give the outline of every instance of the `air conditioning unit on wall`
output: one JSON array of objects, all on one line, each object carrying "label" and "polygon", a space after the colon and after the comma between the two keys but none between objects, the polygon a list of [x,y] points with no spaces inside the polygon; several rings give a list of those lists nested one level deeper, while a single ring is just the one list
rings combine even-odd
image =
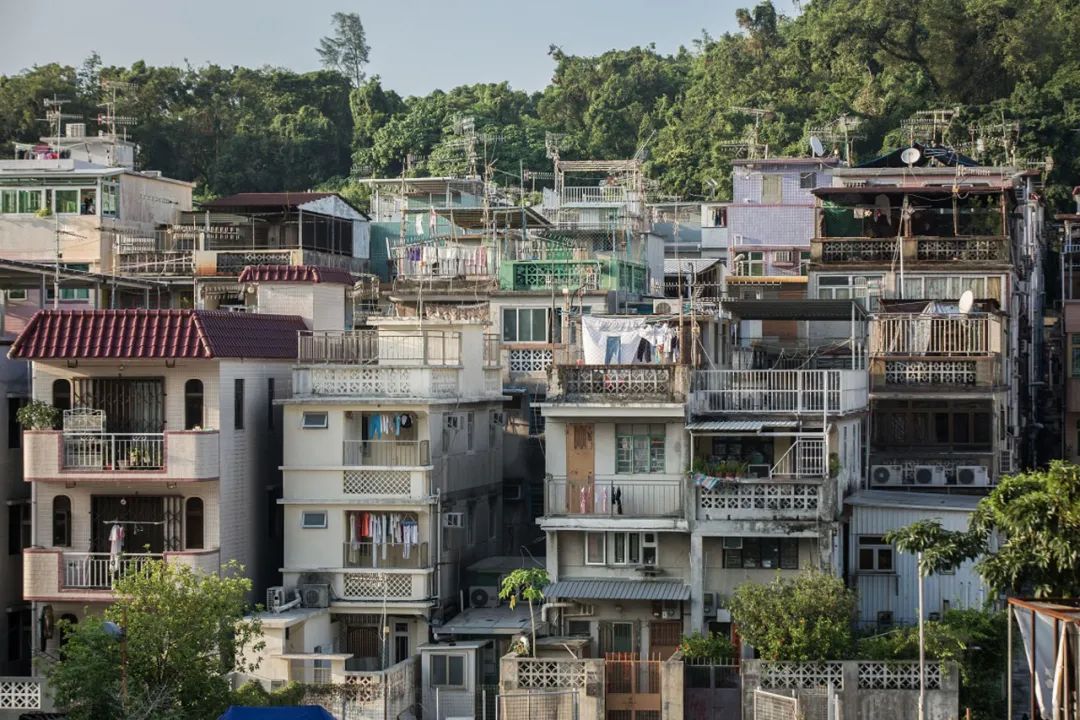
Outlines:
[{"label": "air conditioning unit on wall", "polygon": [[498,588],[494,586],[471,586],[469,590],[469,599],[470,607],[475,608],[493,608],[498,606]]},{"label": "air conditioning unit on wall", "polygon": [[303,606],[307,608],[325,608],[329,606],[329,585],[323,584],[308,584],[298,586]]},{"label": "air conditioning unit on wall", "polygon": [[915,467],[914,478],[915,486],[946,485],[946,477],[944,468],[936,465],[920,465]]},{"label": "air conditioning unit on wall", "polygon": [[899,465],[875,465],[871,467],[871,473],[870,477],[871,485],[901,485],[903,482],[903,467]]},{"label": "air conditioning unit on wall", "polygon": [[982,487],[989,486],[989,474],[987,468],[978,464],[977,466],[958,466],[956,469],[956,481],[959,486],[975,486]]}]

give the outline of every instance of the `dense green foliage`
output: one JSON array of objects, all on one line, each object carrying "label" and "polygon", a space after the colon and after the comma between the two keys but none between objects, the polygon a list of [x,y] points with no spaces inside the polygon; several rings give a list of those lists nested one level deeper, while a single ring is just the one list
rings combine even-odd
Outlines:
[{"label": "dense green foliage", "polygon": [[[977,720],[1002,717],[1004,710],[1004,674],[1007,645],[1006,617],[1004,613],[973,610],[953,610],[946,613],[940,621],[925,622],[926,652],[927,658],[957,662],[960,674],[960,704],[962,708],[971,708],[973,717]],[[918,632],[916,627],[905,627],[883,634],[858,640],[856,655],[860,658],[875,660],[916,660],[918,656]]]},{"label": "dense green foliage", "polygon": [[736,656],[735,648],[728,638],[718,633],[709,632],[704,634],[696,631],[690,635],[685,635],[680,638],[679,650],[684,658],[691,660],[703,660],[718,664],[732,661]]},{"label": "dense green foliage", "polygon": [[[262,643],[259,621],[244,618],[251,581],[241,576],[241,568],[233,562],[225,565],[220,576],[199,573],[184,565],[153,561],[141,572],[128,574],[115,583],[116,601],[100,616],[89,616],[75,626],[59,625],[67,640],[61,655],[45,667],[55,704],[66,709],[71,720],[154,718],[158,720],[200,720],[220,715],[233,700],[226,674],[232,670],[250,671],[254,668],[245,662],[245,650],[259,651]],[[104,622],[110,621],[124,629],[125,644],[106,632]],[[126,693],[121,690],[126,676]]]},{"label": "dense green foliage", "polygon": [[66,109],[92,117],[97,114],[98,76],[134,82],[124,113],[140,119],[133,133],[142,146],[140,163],[175,177],[198,180],[205,195],[248,190],[303,189],[360,176],[457,172],[467,169],[456,127],[461,116],[474,117],[480,158],[496,162],[496,179],[512,183],[520,169],[547,170],[543,141],[547,132],[562,133],[563,157],[626,157],[645,147],[649,173],[661,190],[691,198],[725,191],[733,150],[723,144],[745,139],[755,119],[735,107],[766,109],[757,137],[773,153],[806,153],[808,131],[844,115],[861,120],[855,152],[862,159],[907,140],[900,121],[923,109],[960,108],[946,135],[951,144],[972,143],[972,126],[983,126],[986,163],[1005,159],[992,124],[1020,123],[1015,157],[1031,160],[1055,159],[1047,194],[1061,204],[1080,172],[1080,31],[1072,4],[1051,0],[809,0],[795,17],[782,16],[769,1],[737,13],[740,32],[688,40],[688,48],[666,56],[650,46],[610,51],[594,57],[574,56],[552,46],[553,77],[542,93],[521,92],[504,83],[469,85],[405,99],[373,77],[360,84],[369,39],[377,51],[379,37],[364,38],[361,24],[336,19],[325,59],[335,70],[300,74],[277,68],[165,67],[103,67],[95,56],[80,69],[46,64],[0,80],[0,145],[43,135],[40,100],[55,93],[74,100]]},{"label": "dense green foliage", "polygon": [[852,626],[856,607],[856,595],[840,578],[820,572],[808,572],[789,579],[779,577],[768,584],[746,583],[739,586],[731,599],[730,610],[741,636],[758,651],[761,658],[766,660],[821,661],[847,657],[853,642]]}]

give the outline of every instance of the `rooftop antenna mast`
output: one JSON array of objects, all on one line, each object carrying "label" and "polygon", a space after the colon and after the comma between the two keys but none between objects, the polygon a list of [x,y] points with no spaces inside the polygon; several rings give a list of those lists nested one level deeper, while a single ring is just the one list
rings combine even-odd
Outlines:
[{"label": "rooftop antenna mast", "polygon": [[123,133],[123,140],[127,140],[127,127],[137,124],[137,119],[132,116],[117,115],[118,99],[118,94],[130,87],[131,83],[115,80],[102,79],[101,88],[106,94],[106,100],[97,106],[104,110],[96,117],[100,128],[104,128],[106,136],[111,139],[113,149],[111,157],[113,165],[117,164],[117,142]]},{"label": "rooftop antenna mast", "polygon": [[772,115],[772,111],[767,109],[741,106],[730,106],[728,111],[749,116],[754,118],[753,124],[746,127],[741,141],[719,143],[721,148],[732,149],[737,152],[745,150],[747,159],[757,159],[760,153],[762,158],[767,158],[769,150],[768,145],[760,143],[760,137],[763,121],[767,119]]},{"label": "rooftop antenna mast", "polygon": [[901,128],[907,131],[910,145],[914,145],[917,139],[927,140],[934,145],[944,145],[953,121],[960,113],[959,107],[918,111],[912,116],[901,121]]},{"label": "rooftop antenna mast", "polygon": [[[55,143],[53,147],[59,158],[63,120],[71,119],[80,119],[81,116],[63,112],[63,107],[70,100],[58,98],[55,94],[52,98],[46,98],[42,101],[45,108],[45,117],[43,121],[48,123],[54,130]],[[54,257],[53,280],[53,310],[58,309],[59,305],[60,285],[60,263],[62,255],[60,247],[60,241],[61,235],[80,236],[60,229],[58,208],[53,207],[52,212],[54,219]],[[49,190],[45,190],[45,209],[49,208]]]},{"label": "rooftop antenna mast", "polygon": [[811,138],[817,137],[821,142],[837,145],[842,142],[844,150],[844,159],[847,165],[851,166],[851,149],[853,141],[865,139],[866,135],[856,132],[861,124],[861,119],[842,114],[831,122],[821,126],[811,127],[808,132]]},{"label": "rooftop antenna mast", "polygon": [[51,98],[44,98],[43,103],[45,110],[45,117],[39,120],[48,123],[50,129],[53,130],[53,136],[55,139],[54,149],[59,153],[63,122],[70,119],[81,119],[82,115],[71,114],[63,112],[63,107],[70,100],[59,98],[55,95]]}]

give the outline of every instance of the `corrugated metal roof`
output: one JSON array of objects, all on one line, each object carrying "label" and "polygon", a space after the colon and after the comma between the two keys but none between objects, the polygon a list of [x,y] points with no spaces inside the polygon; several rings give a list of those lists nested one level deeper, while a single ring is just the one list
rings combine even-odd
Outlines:
[{"label": "corrugated metal roof", "polygon": [[245,267],[241,273],[238,280],[240,284],[251,282],[297,282],[353,284],[354,280],[352,276],[348,271],[334,268],[301,265],[297,266],[275,264],[273,265],[257,265]]},{"label": "corrugated metal roof", "polygon": [[201,207],[208,209],[261,208],[294,208],[298,205],[331,196],[336,194],[329,192],[245,192],[219,198],[202,203]]},{"label": "corrugated metal roof", "polygon": [[764,421],[734,420],[722,420],[718,421],[706,421],[691,423],[685,426],[687,430],[708,431],[753,432],[758,432],[765,428],[793,428],[798,426],[798,421],[792,420],[768,420]]},{"label": "corrugated metal roof", "polygon": [[983,496],[919,492],[908,492],[900,490],[862,490],[844,500],[845,504],[853,506],[898,508],[907,509],[935,509],[973,512]]},{"label": "corrugated metal roof", "polygon": [[641,580],[591,580],[584,579],[558,581],[544,588],[544,596],[554,598],[625,600],[690,600],[690,588],[681,582],[673,581]]},{"label": "corrugated metal roof", "polygon": [[245,358],[288,359],[296,357],[298,332],[307,328],[299,316],[196,310],[160,310],[126,309],[122,310],[43,310],[36,313],[12,345],[9,356],[13,358],[36,359],[122,358],[139,359],[170,358]]},{"label": "corrugated metal roof", "polygon": [[799,320],[816,321],[837,320],[841,321],[849,320],[853,317],[860,319],[867,314],[858,300],[812,299],[802,299],[795,301],[788,299],[752,299],[750,300],[725,300],[721,302],[721,310],[728,312],[742,320]]},{"label": "corrugated metal roof", "polygon": [[720,261],[714,258],[696,258],[678,259],[666,258],[664,261],[664,271],[665,275],[675,275],[687,271],[687,266],[689,266],[693,273],[697,274],[712,267]]}]

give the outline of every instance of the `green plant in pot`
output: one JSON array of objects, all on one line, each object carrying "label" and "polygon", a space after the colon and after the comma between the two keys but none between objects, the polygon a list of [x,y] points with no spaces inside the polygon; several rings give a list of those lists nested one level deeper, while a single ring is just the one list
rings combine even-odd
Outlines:
[{"label": "green plant in pot", "polygon": [[830,478],[835,479],[839,474],[842,469],[838,454],[830,451],[828,459],[828,470]]},{"label": "green plant in pot", "polygon": [[25,430],[53,430],[56,426],[60,416],[60,411],[50,404],[39,400],[35,400],[19,408],[16,415],[17,422]]}]

